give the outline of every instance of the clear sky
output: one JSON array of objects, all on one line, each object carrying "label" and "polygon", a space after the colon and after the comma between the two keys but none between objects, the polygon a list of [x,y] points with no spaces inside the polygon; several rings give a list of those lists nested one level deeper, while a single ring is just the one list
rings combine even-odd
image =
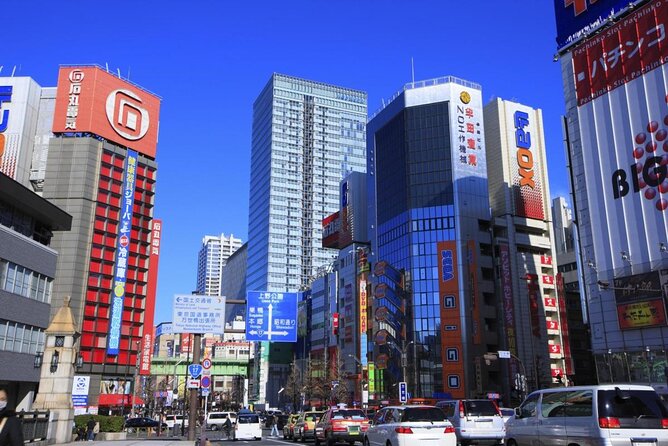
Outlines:
[{"label": "clear sky", "polygon": [[552,197],[569,193],[560,121],[564,106],[559,63],[554,62],[556,30],[552,0],[342,0],[224,1],[125,0],[105,1],[2,0],[2,76],[9,75],[16,65],[16,75],[33,77],[41,86],[56,86],[59,64],[105,64],[163,98],[157,159],[159,168],[154,217],[164,219],[156,323],[171,320],[171,299],[174,294],[195,290],[197,255],[203,235],[233,234],[247,241],[252,104],[273,71],[367,91],[370,114],[411,79],[411,61],[413,57],[416,81],[450,75],[482,84],[484,104],[496,96],[542,109]]}]

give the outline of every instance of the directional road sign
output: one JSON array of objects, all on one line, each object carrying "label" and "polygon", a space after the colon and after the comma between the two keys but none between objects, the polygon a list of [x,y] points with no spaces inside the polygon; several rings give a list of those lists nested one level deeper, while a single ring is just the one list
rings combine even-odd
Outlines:
[{"label": "directional road sign", "polygon": [[253,341],[297,342],[297,309],[298,293],[248,291],[247,295],[246,330],[246,340]]},{"label": "directional road sign", "polygon": [[220,333],[225,324],[225,304],[226,298],[222,296],[188,295],[175,295],[173,302],[173,315],[172,324],[174,333]]},{"label": "directional road sign", "polygon": [[199,364],[193,364],[195,363],[188,365],[188,372],[191,377],[191,378],[196,379],[202,374],[203,367]]},{"label": "directional road sign", "polygon": [[201,395],[204,397],[206,397],[210,395],[210,390],[207,386],[207,388],[202,388],[201,391]]},{"label": "directional road sign", "polygon": [[406,382],[400,382],[399,385],[399,401],[402,403],[406,403],[408,399],[407,384]]}]

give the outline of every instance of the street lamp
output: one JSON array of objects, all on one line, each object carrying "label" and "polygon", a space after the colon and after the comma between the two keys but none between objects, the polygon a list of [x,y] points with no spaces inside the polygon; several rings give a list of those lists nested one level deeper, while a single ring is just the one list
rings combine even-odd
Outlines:
[{"label": "street lamp", "polygon": [[397,345],[392,342],[388,342],[388,344],[393,346],[395,349],[401,353],[402,380],[402,381],[406,382],[407,372],[406,373],[407,363],[407,357],[406,353],[407,349],[410,345],[416,343],[413,341],[411,341],[406,344],[404,339],[402,342],[402,348],[400,349]]},{"label": "street lamp", "polygon": [[360,377],[359,381],[360,385],[359,384],[360,398],[360,403],[362,406],[363,394],[363,372],[363,365],[359,359],[356,356],[352,354],[348,354],[347,356],[353,359],[360,367]]},{"label": "street lamp", "polygon": [[520,400],[524,400],[524,398],[526,391],[526,370],[524,365],[521,359],[510,351],[503,351],[507,356],[503,357],[500,356],[499,353],[489,352],[482,356],[487,361],[499,359],[509,359],[508,357],[515,359],[519,363],[521,375],[518,381],[518,389],[520,393]]}]

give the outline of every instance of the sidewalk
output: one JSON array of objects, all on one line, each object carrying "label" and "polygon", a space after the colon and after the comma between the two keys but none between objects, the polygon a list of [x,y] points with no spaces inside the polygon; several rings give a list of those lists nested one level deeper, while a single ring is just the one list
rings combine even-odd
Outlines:
[{"label": "sidewalk", "polygon": [[151,439],[141,439],[143,438],[124,440],[119,440],[105,441],[107,440],[88,442],[87,441],[81,442],[75,442],[59,444],[65,446],[184,446],[189,443],[189,442],[176,438],[160,438],[156,437]]}]

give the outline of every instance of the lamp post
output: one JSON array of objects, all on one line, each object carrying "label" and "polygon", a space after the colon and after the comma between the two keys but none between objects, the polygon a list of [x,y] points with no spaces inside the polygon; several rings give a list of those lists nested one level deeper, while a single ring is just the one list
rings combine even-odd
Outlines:
[{"label": "lamp post", "polygon": [[136,352],[137,352],[134,371],[132,387],[132,406],[131,410],[135,415],[137,415],[135,407],[136,403],[137,378],[139,369],[140,349],[139,351],[141,342],[136,340],[136,347],[137,345]]},{"label": "lamp post", "polygon": [[406,382],[407,374],[407,348],[416,342],[411,341],[407,343],[402,339],[402,348],[400,349],[397,345],[392,342],[388,342],[388,344],[392,345],[395,349],[401,353],[402,380],[402,381]]},{"label": "lamp post", "polygon": [[363,389],[363,366],[361,362],[356,356],[352,354],[348,354],[347,356],[352,358],[360,367],[359,389],[360,405],[362,405],[364,387]]},{"label": "lamp post", "polygon": [[523,401],[524,400],[526,384],[526,370],[524,365],[521,359],[510,351],[501,351],[497,352],[489,352],[484,355],[483,356],[486,361],[501,359],[515,359],[518,363],[520,367],[520,371],[521,375],[518,381],[518,390],[520,394],[520,400]]}]

